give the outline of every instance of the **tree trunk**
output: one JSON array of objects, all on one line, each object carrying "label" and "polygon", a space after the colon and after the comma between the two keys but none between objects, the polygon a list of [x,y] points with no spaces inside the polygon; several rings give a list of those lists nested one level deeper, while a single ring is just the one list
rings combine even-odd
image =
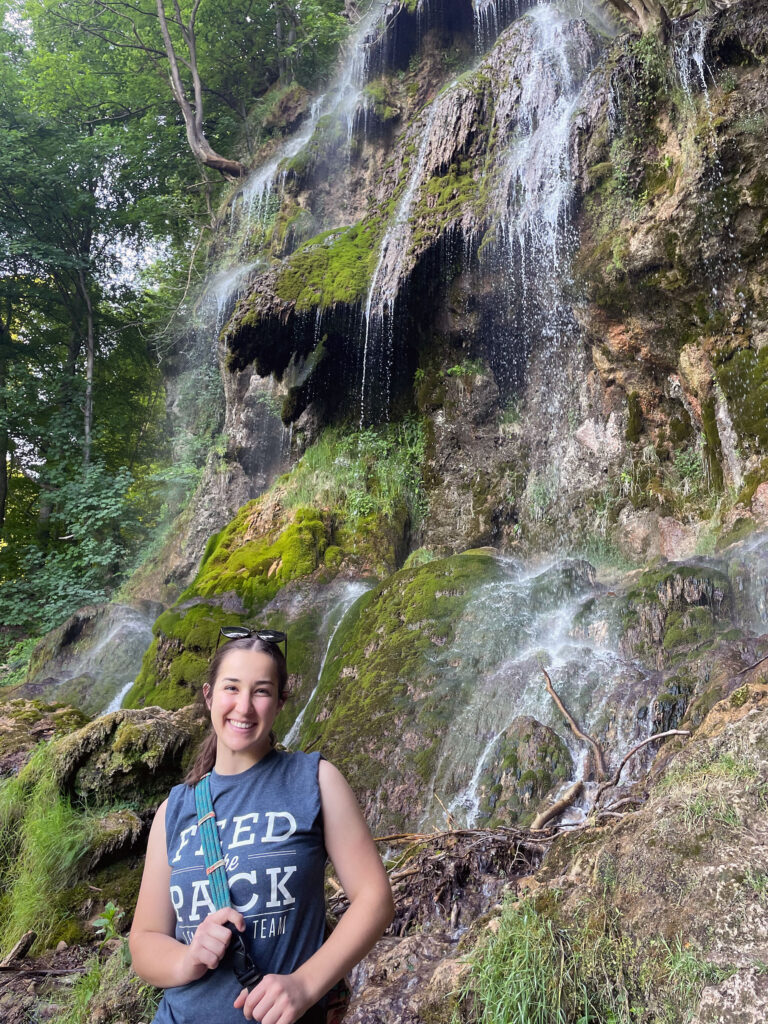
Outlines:
[{"label": "tree trunk", "polygon": [[79,273],[80,290],[86,307],[86,385],[84,409],[84,430],[83,461],[86,466],[90,464],[93,409],[93,381],[95,350],[94,321],[92,304],[84,273],[80,268]]},{"label": "tree trunk", "polygon": [[195,19],[200,0],[195,0],[188,25],[183,24],[179,15],[172,19],[181,32],[189,58],[182,61],[191,74],[194,97],[194,106],[188,97],[179,68],[180,61],[171,36],[163,0],[156,0],[161,32],[170,67],[170,82],[172,91],[184,119],[188,143],[193,154],[201,163],[219,172],[228,179],[235,180],[246,175],[248,170],[240,163],[221,156],[213,150],[206,137],[203,128],[202,86],[196,60]]},{"label": "tree trunk", "polygon": [[659,0],[608,0],[609,4],[629,21],[635,29],[644,34],[655,34],[663,44],[668,41],[671,24],[667,11]]}]

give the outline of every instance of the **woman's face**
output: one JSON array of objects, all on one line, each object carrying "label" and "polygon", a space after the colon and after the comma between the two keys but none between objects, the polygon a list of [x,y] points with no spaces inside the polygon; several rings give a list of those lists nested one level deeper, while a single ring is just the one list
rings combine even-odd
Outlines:
[{"label": "woman's face", "polygon": [[228,751],[240,760],[244,758],[255,763],[271,750],[270,733],[276,717],[283,703],[278,694],[278,672],[274,660],[265,652],[252,650],[233,650],[223,658],[212,690],[206,685],[204,694],[218,740],[220,754]]}]

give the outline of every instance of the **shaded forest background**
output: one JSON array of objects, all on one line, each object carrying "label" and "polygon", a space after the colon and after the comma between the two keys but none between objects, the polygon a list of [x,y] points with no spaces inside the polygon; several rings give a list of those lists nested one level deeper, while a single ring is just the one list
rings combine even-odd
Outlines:
[{"label": "shaded forest background", "polygon": [[194,314],[194,302],[226,181],[257,161],[260,148],[285,127],[285,110],[294,95],[315,86],[329,71],[349,26],[337,1],[227,4],[167,4],[32,1],[0,3],[0,534],[0,657],[26,640],[20,654],[79,605],[106,600],[162,536],[193,490],[221,426],[221,384],[209,361],[187,379],[182,416],[169,420],[163,374],[184,349],[184,326]]}]

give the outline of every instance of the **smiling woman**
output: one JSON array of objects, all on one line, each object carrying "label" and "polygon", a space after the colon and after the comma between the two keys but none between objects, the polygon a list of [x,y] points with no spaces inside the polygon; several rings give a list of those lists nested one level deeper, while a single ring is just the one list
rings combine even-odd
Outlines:
[{"label": "smiling woman", "polygon": [[[272,727],[285,698],[288,668],[278,645],[256,634],[229,642],[215,654],[203,692],[213,727],[184,783],[175,787],[157,812],[150,835],[143,878],[130,939],[134,967],[142,978],[166,989],[154,1024],[200,1021],[217,1024],[256,1019],[265,1024],[318,1024],[324,1019],[323,996],[371,948],[393,916],[393,904],[388,879],[352,791],[338,771],[319,755],[276,750]],[[349,910],[325,942],[324,867],[328,856],[350,900]],[[214,897],[215,868],[209,866],[200,841],[203,822],[213,814],[230,898],[217,904]],[[202,778],[208,786],[214,811],[199,816],[194,791]],[[248,960],[254,982],[241,987],[235,948]]]}]

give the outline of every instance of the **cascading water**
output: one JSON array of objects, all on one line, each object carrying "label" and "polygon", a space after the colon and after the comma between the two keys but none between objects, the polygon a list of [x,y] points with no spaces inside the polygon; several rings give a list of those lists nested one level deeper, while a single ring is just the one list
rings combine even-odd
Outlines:
[{"label": "cascading water", "polygon": [[584,83],[600,52],[597,43],[575,22],[569,22],[553,8],[541,5],[519,22],[528,35],[527,48],[517,66],[520,86],[511,111],[504,96],[500,100],[496,116],[500,134],[509,140],[501,158],[496,201],[500,216],[499,245],[490,259],[498,260],[507,282],[500,299],[506,309],[509,328],[493,343],[492,364],[499,380],[513,386],[519,384],[527,371],[529,357],[535,347],[548,383],[547,405],[550,417],[556,411],[563,382],[559,381],[562,350],[577,328],[563,293],[569,279],[569,264],[577,238],[569,215],[574,191],[569,157],[572,120],[581,100]]},{"label": "cascading water", "polygon": [[346,148],[349,153],[356,122],[361,110],[365,111],[366,103],[363,90],[368,78],[372,36],[381,17],[381,10],[373,3],[357,24],[346,48],[347,53],[328,91],[313,101],[309,115],[296,134],[287,139],[272,158],[251,173],[242,189],[232,202],[231,225],[235,225],[237,209],[244,218],[247,244],[252,244],[254,235],[263,234],[271,218],[278,208],[280,191],[285,182],[285,164],[303,151],[312,139],[321,118],[330,118],[344,122],[346,126]]},{"label": "cascading water", "polygon": [[505,26],[520,14],[520,5],[519,0],[473,0],[473,14],[475,34],[475,43],[477,52],[482,53],[493,43]]},{"label": "cascading water", "polygon": [[65,645],[39,668],[35,677],[18,690],[19,695],[71,704],[92,715],[104,713],[108,710],[116,710],[138,674],[144,653],[152,641],[152,623],[161,609],[159,605],[149,603],[140,608],[116,604],[107,605],[90,619],[86,619],[78,639]]},{"label": "cascading water", "polygon": [[683,33],[674,44],[673,61],[679,81],[689,103],[693,106],[695,93],[701,91],[705,99],[705,104],[709,107],[708,83],[713,81],[713,74],[706,61],[705,52],[708,25],[705,21],[694,19],[688,23]]},{"label": "cascading water", "polygon": [[435,100],[428,109],[423,126],[415,125],[414,135],[420,135],[421,139],[417,153],[408,174],[408,179],[393,220],[385,233],[365,304],[362,370],[360,390],[360,428],[364,425],[371,397],[367,392],[368,372],[373,369],[376,391],[380,393],[383,385],[384,410],[388,410],[394,335],[394,307],[411,230],[410,221],[411,208],[422,180],[425,160],[439,103]]},{"label": "cascading water", "polygon": [[322,679],[323,671],[331,646],[338,630],[347,614],[360,597],[369,590],[371,585],[357,581],[346,584],[338,600],[329,610],[323,620],[320,630],[321,634],[328,637],[318,671],[316,684],[300,711],[282,742],[284,746],[290,748],[297,740],[306,712],[314,697]]},{"label": "cascading water", "polygon": [[[623,659],[609,638],[598,640],[585,634],[582,621],[585,609],[599,591],[587,562],[563,562],[531,574],[511,560],[499,559],[504,577],[481,587],[467,606],[456,628],[453,642],[434,655],[433,673],[441,692],[450,693],[458,711],[450,721],[440,747],[432,788],[456,820],[469,825],[477,823],[485,785],[501,770],[497,762],[499,742],[516,720],[529,716],[556,732],[571,752],[575,777],[581,777],[586,749],[575,738],[545,690],[542,667],[547,668],[555,688],[582,728],[598,737],[613,765],[635,744],[653,732],[648,706],[655,692],[655,674]],[[436,802],[428,808],[423,824],[442,823],[442,812]]]}]

